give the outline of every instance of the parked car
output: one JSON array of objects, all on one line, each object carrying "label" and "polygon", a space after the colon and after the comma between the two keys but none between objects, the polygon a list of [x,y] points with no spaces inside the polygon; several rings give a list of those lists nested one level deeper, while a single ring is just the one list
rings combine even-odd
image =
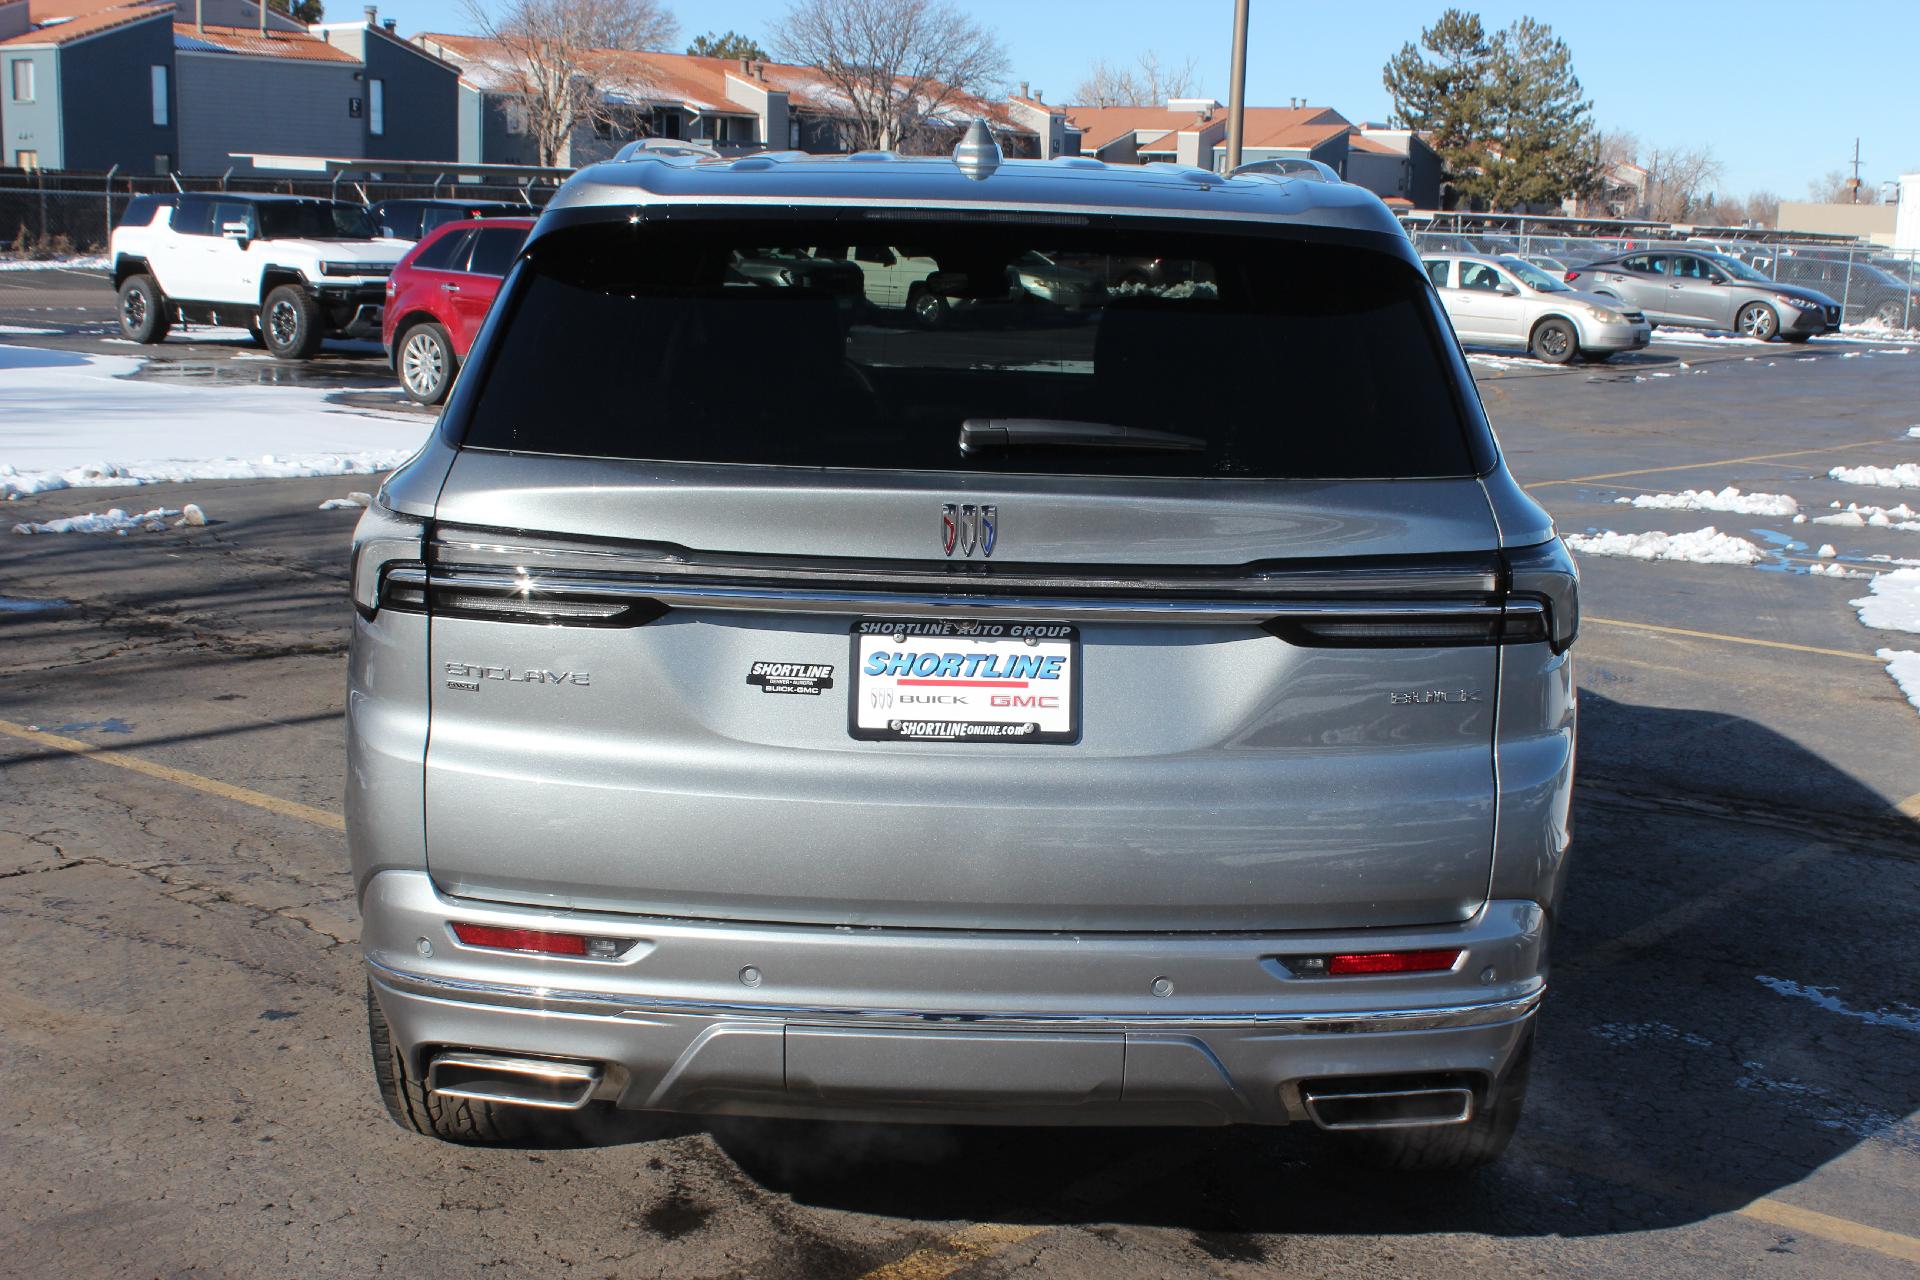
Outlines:
[{"label": "parked car", "polygon": [[[1315,1124],[1399,1167],[1457,1168],[1497,1157],[1518,1122],[1566,859],[1575,726],[1576,571],[1548,516],[1510,477],[1417,255],[1379,198],[1339,181],[1003,159],[979,122],[954,157],[633,160],[585,168],[561,188],[531,236],[428,444],[382,486],[354,535],[346,822],[361,917],[374,1071],[391,1116],[408,1129],[461,1143],[537,1140],[543,1114],[609,1104],[652,1111],[1001,1124]],[[967,278],[972,324],[925,330],[904,310],[852,306],[834,274],[752,283],[737,264],[812,259],[848,227],[911,226],[914,251]],[[1074,318],[1036,327],[1023,283],[1029,254],[1049,260],[1180,258],[1211,288],[1093,300]]]},{"label": "parked car", "polygon": [[405,394],[420,404],[435,405],[444,399],[492,304],[500,284],[534,224],[532,217],[477,219],[443,223],[410,250],[393,272],[387,287],[382,341]]},{"label": "parked car", "polygon": [[1526,260],[1508,257],[1427,254],[1423,261],[1455,330],[1463,342],[1519,347],[1548,363],[1564,363],[1577,359],[1605,360],[1615,353],[1644,348],[1650,340],[1651,328],[1644,316],[1616,301],[1575,290]]},{"label": "parked car", "polygon": [[1777,337],[1796,343],[1840,328],[1841,305],[1827,294],[1799,285],[1775,281],[1735,257],[1712,252],[1662,249],[1639,251],[1595,262],[1566,274],[1566,281],[1599,296],[1616,299],[1643,312],[1651,322],[1678,326],[1730,330],[1764,341]]},{"label": "parked car", "polygon": [[372,337],[380,332],[384,284],[406,246],[379,237],[362,206],[338,201],[283,195],[215,193],[136,197],[109,239],[121,334],[138,343],[161,342],[174,322],[243,325],[254,331],[269,352],[282,359],[301,360],[315,355],[326,337]]},{"label": "parked car", "polygon": [[1920,317],[1920,287],[1861,257],[1836,258],[1797,255],[1780,257],[1774,268],[1778,281],[1815,290],[1841,301],[1844,320],[1849,323],[1873,322],[1890,328],[1900,328]]},{"label": "parked car", "polygon": [[380,201],[370,206],[369,215],[381,235],[416,242],[445,222],[482,218],[529,216],[536,212],[526,205],[500,201],[435,198],[397,198]]},{"label": "parked car", "polygon": [[1525,254],[1520,259],[1555,277],[1564,277],[1565,272],[1572,268],[1570,262],[1544,254]]}]

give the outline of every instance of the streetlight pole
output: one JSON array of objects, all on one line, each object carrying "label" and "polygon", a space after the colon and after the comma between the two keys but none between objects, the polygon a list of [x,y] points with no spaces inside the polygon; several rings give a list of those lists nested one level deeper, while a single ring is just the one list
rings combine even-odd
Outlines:
[{"label": "streetlight pole", "polygon": [[1250,0],[1236,0],[1228,122],[1226,166],[1229,172],[1241,164],[1244,129],[1246,65],[1247,59],[1247,36]]}]

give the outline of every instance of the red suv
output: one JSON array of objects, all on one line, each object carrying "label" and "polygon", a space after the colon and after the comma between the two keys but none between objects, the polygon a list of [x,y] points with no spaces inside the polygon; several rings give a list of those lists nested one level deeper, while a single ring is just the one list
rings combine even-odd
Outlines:
[{"label": "red suv", "polygon": [[436,405],[443,400],[484,319],[504,277],[535,221],[531,218],[486,218],[445,223],[427,234],[397,265],[387,282],[382,337],[391,363],[407,396],[423,405]]}]

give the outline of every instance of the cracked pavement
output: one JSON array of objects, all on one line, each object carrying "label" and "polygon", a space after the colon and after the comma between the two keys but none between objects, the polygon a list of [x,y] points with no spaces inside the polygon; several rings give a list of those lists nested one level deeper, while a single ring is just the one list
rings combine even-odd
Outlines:
[{"label": "cracked pavement", "polygon": [[[1920,1036],[1899,1023],[1920,1001],[1912,922],[1920,905],[1920,838],[1899,804],[1920,790],[1920,718],[1875,663],[1819,656],[1901,642],[1863,629],[1844,602],[1864,586],[1751,568],[1584,560],[1591,617],[1687,630],[1693,637],[1590,621],[1578,647],[1584,702],[1575,859],[1527,1118],[1505,1163],[1470,1179],[1398,1180],[1348,1169],[1310,1132],[957,1129],[594,1117],[569,1148],[483,1150],[446,1147],[395,1128],[373,1092],[344,839],[336,830],[10,735],[0,742],[0,1274],[552,1276],[1407,1276],[1498,1275],[1872,1277],[1910,1275],[1920,1181]],[[0,538],[0,592],[70,607],[0,618],[0,718],[335,814],[340,809],[346,540],[356,513],[315,509],[366,478],[70,490],[6,505],[15,520],[131,505],[201,503],[213,524],[131,537]],[[1633,480],[1542,486],[1563,528],[1625,527],[1621,494],[1730,484],[1827,501],[1827,464],[1920,458],[1898,434],[1920,414],[1920,360],[1784,359],[1776,368],[1730,359],[1661,383],[1482,374],[1491,412],[1523,482],[1685,465]],[[1871,439],[1887,443],[1787,464],[1715,461]],[[1920,535],[1839,530],[1866,552],[1920,555]],[[1754,523],[1716,513],[1658,512],[1666,529]],[[1803,653],[1718,641],[1714,635],[1807,646]]]}]

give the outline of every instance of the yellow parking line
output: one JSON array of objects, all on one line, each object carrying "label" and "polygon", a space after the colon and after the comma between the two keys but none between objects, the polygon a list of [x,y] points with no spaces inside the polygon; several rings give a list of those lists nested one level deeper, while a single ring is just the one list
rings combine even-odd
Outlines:
[{"label": "yellow parking line", "polygon": [[1586,615],[1581,620],[1586,624],[1623,628],[1697,639],[1799,652],[1883,665],[1882,660],[1871,655],[1849,651],[1712,632],[1643,623]]},{"label": "yellow parking line", "polygon": [[1763,462],[1792,457],[1799,457],[1845,449],[1892,444],[1892,438],[1882,437],[1873,440],[1829,445],[1807,449],[1710,461],[1695,462],[1537,482],[1521,486],[1527,490],[1556,485],[1568,485],[1588,483],[1675,471],[1701,470],[1733,465]]},{"label": "yellow parking line", "polygon": [[859,1280],[941,1280],[963,1267],[1040,1234],[1049,1228],[1043,1226],[981,1223],[954,1232],[936,1245],[923,1248],[866,1273]]},{"label": "yellow parking line", "polygon": [[1739,1215],[1806,1234],[1869,1250],[1911,1263],[1920,1264],[1920,1239],[1811,1210],[1770,1197],[1762,1197],[1736,1211]]},{"label": "yellow parking line", "polygon": [[0,719],[0,734],[169,782],[287,817],[298,819],[336,831],[344,831],[344,820],[339,814],[153,762],[136,756],[6,721]]}]

